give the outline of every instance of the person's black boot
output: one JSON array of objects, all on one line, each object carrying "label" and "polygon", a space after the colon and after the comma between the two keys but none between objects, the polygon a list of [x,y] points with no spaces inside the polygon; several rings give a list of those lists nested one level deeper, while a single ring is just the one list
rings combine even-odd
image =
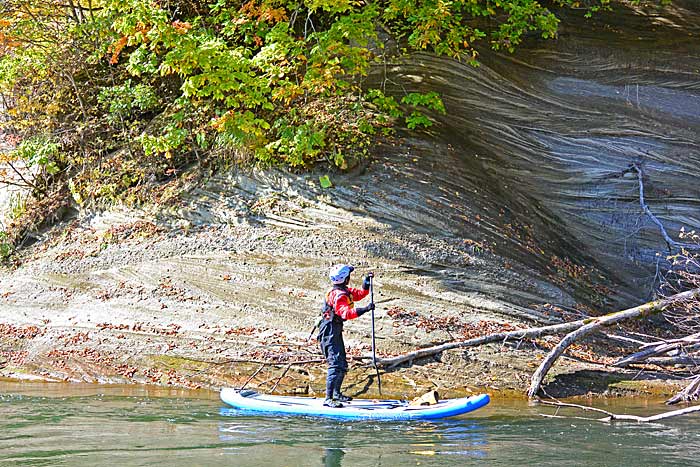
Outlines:
[{"label": "person's black boot", "polygon": [[323,405],[328,407],[335,408],[342,408],[343,404],[338,400],[334,399],[326,399]]},{"label": "person's black boot", "polygon": [[[349,402],[352,398],[342,395],[341,390],[342,385],[346,372],[342,371],[337,374],[332,387],[332,398],[338,400],[342,402]],[[328,394],[326,397],[328,398]]]},{"label": "person's black boot", "polygon": [[341,393],[336,393],[335,395],[334,393],[333,399],[337,400],[341,402],[349,402],[353,400],[353,398],[349,396],[347,396]]},{"label": "person's black boot", "polygon": [[326,387],[326,400],[332,399],[334,394],[338,376],[335,369],[329,369],[328,371]]}]

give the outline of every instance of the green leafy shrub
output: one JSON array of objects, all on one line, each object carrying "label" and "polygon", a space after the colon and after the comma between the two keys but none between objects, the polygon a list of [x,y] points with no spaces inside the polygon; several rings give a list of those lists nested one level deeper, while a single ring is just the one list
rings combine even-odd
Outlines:
[{"label": "green leafy shrub", "polygon": [[[582,7],[579,0],[558,0],[548,3],[532,0],[474,0],[463,2],[443,0],[206,0],[73,0],[58,8],[54,0],[5,0],[0,6],[0,90],[10,120],[0,123],[1,129],[22,141],[15,156],[41,171],[47,181],[63,179],[75,200],[140,201],[148,197],[149,190],[175,178],[195,162],[213,169],[228,165],[232,159],[286,165],[301,169],[320,163],[347,169],[368,154],[374,140],[401,125],[414,130],[429,127],[446,108],[436,93],[392,95],[362,85],[372,67],[389,59],[383,46],[386,35],[410,51],[427,50],[477,65],[477,46],[513,51],[527,34],[536,33],[545,38],[556,37],[559,20],[547,5]],[[592,11],[608,7],[611,0],[592,0],[584,3]]]},{"label": "green leafy shrub", "polygon": [[43,170],[50,175],[54,175],[60,170],[58,165],[60,145],[49,136],[44,134],[40,134],[31,137],[21,142],[13,152],[11,158],[21,161],[23,165],[30,169],[37,167]]},{"label": "green leafy shrub", "polygon": [[130,119],[137,111],[141,113],[156,110],[161,104],[156,94],[151,86],[143,84],[139,84],[133,85],[131,79],[127,79],[123,84],[102,89],[97,96],[97,101],[107,109],[107,117],[111,123],[118,123],[124,119]]},{"label": "green leafy shrub", "polygon": [[12,255],[14,251],[14,248],[12,244],[9,240],[9,237],[5,230],[0,230],[0,263],[6,262]]},{"label": "green leafy shrub", "polygon": [[21,218],[26,212],[26,201],[20,193],[10,194],[9,203],[9,219],[14,220]]}]

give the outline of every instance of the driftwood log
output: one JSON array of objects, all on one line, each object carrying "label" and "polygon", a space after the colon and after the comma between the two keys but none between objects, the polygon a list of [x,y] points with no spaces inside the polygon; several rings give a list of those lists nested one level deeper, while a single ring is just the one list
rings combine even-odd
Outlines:
[{"label": "driftwood log", "polygon": [[676,395],[667,401],[666,402],[669,406],[680,402],[688,402],[700,398],[700,375],[697,375],[691,382],[688,386]]},{"label": "driftwood log", "polygon": [[568,334],[553,348],[533,374],[528,392],[528,397],[533,398],[538,393],[544,378],[555,362],[566,350],[572,344],[578,340],[602,328],[631,319],[655,314],[660,312],[670,305],[687,300],[697,300],[700,295],[700,289],[693,289],[659,300],[652,301],[636,307],[598,317],[586,319],[583,325]]},{"label": "driftwood log", "polygon": [[548,405],[559,407],[567,407],[580,409],[584,411],[589,411],[606,414],[604,418],[587,418],[587,420],[591,420],[603,422],[622,421],[634,421],[640,423],[644,423],[653,422],[665,419],[689,414],[691,413],[700,412],[700,405],[693,406],[682,409],[670,411],[651,416],[645,417],[623,414],[616,414],[605,410],[587,406],[557,401],[550,401],[542,400],[538,402]]}]

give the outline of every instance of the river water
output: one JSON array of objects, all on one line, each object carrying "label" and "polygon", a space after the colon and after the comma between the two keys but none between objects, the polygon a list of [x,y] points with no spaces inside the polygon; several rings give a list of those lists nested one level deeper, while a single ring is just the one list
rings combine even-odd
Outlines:
[{"label": "river water", "polygon": [[[700,428],[697,417],[670,419],[662,424],[606,423],[570,418],[545,418],[541,414],[555,414],[552,408],[529,406],[526,402],[496,400],[489,406],[467,417],[436,422],[339,422],[320,419],[280,417],[263,418],[227,408],[219,401],[217,392],[175,390],[141,387],[43,383],[0,382],[0,465],[158,465],[181,466],[220,465],[249,466],[341,466],[466,465],[476,464],[503,465],[541,464],[546,465],[692,465],[700,445]],[[665,410],[660,401],[619,399],[607,402],[609,409],[617,412],[647,414]]]}]

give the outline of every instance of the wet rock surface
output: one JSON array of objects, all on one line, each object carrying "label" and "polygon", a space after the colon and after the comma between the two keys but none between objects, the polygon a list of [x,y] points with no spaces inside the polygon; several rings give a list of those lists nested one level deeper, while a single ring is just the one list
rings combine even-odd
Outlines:
[{"label": "wet rock surface", "polygon": [[[532,40],[513,55],[483,51],[479,68],[422,53],[394,64],[390,70],[393,82],[410,83],[395,93],[435,91],[442,93],[449,115],[435,117],[440,122],[430,143],[418,147],[419,158],[431,161],[418,170],[438,188],[461,187],[471,202],[461,203],[446,191],[447,200],[431,195],[433,209],[454,215],[451,230],[495,242],[498,254],[529,266],[539,275],[560,260],[580,267],[593,268],[617,286],[612,296],[624,305],[647,299],[657,280],[657,264],[662,270],[668,249],[658,227],[641,211],[637,176],[625,170],[637,163],[644,172],[646,202],[675,240],[681,227],[699,229],[700,193],[698,186],[700,111],[700,92],[697,79],[700,66],[700,43],[697,39],[700,14],[697,3],[677,1],[662,9],[645,9],[617,4],[613,10],[587,19],[565,12],[560,37],[554,42]],[[514,228],[511,232],[500,227],[508,223]],[[453,203],[463,209],[450,209]]]}]

